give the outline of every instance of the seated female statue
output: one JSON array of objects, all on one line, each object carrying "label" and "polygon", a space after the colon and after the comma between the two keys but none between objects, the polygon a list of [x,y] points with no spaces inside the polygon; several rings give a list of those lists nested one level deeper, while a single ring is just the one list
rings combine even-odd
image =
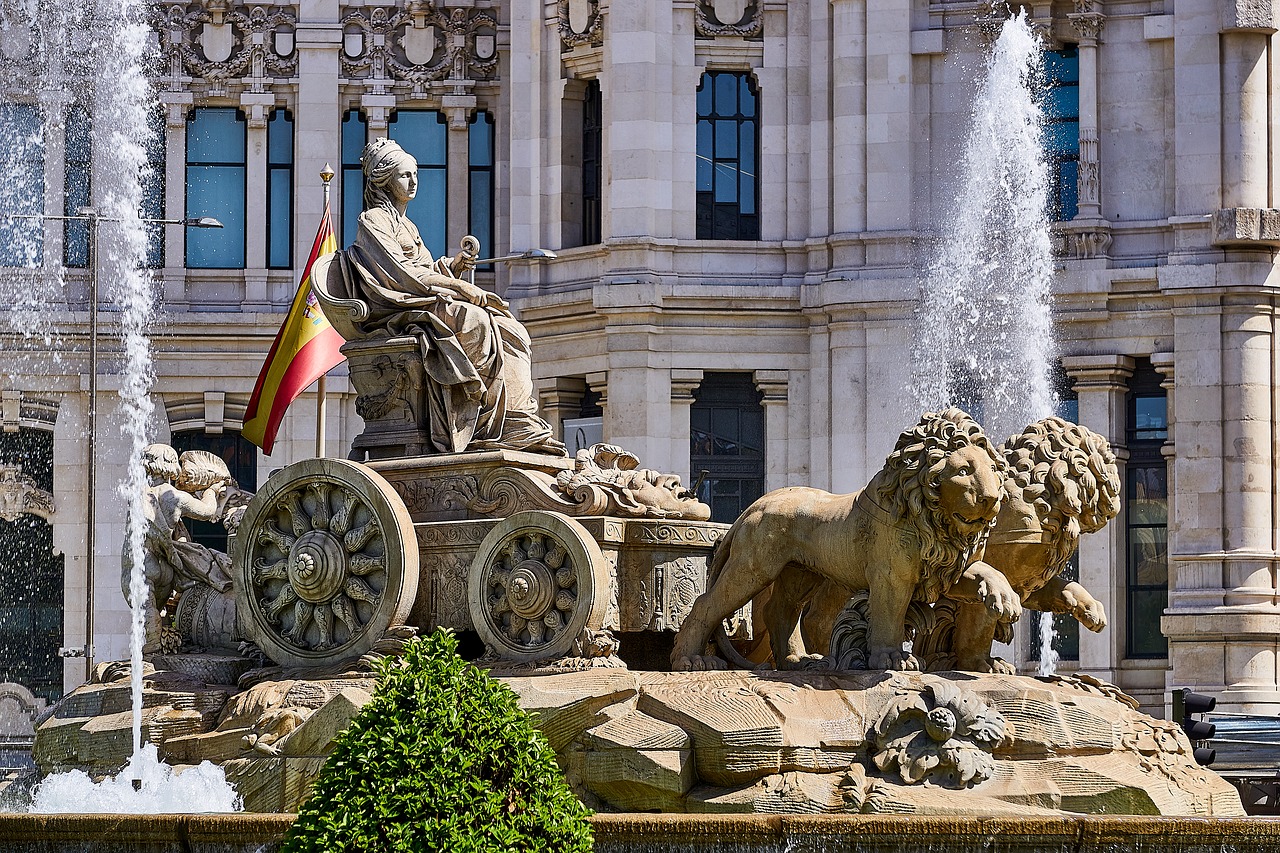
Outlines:
[{"label": "seated female statue", "polygon": [[417,188],[417,162],[395,142],[384,138],[368,144],[361,158],[366,185],[354,244],[316,264],[322,304],[340,298],[364,303],[363,318],[334,324],[347,340],[408,335],[418,339],[425,380],[431,442],[437,452],[500,448],[565,455],[564,445],[553,437],[549,424],[539,417],[531,375],[531,338],[500,297],[462,279],[476,255],[464,253],[452,259],[433,259],[405,211]]}]

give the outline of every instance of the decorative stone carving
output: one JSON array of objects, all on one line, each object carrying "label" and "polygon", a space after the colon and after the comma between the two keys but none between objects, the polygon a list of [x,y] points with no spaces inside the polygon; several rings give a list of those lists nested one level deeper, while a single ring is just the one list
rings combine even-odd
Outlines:
[{"label": "decorative stone carving", "polygon": [[558,29],[563,50],[571,50],[582,45],[600,46],[603,41],[603,29],[598,0],[557,0]]},{"label": "decorative stone carving", "polygon": [[478,548],[468,576],[468,601],[474,627],[494,656],[522,662],[552,659],[567,656],[585,657],[580,641],[586,631],[598,632],[618,626],[606,623],[610,594],[610,575],[606,560],[589,532],[574,520],[560,514],[534,511],[517,513],[495,526]]},{"label": "decorative stone carving", "polygon": [[54,498],[52,494],[40,488],[34,479],[24,473],[20,464],[0,463],[0,519],[10,522],[16,521],[21,514],[30,514],[49,521],[55,513]]},{"label": "decorative stone carving", "polygon": [[[772,592],[762,608],[777,668],[802,668],[822,659],[808,653],[796,627],[806,604],[832,618],[852,591],[869,591],[869,666],[874,669],[918,669],[918,661],[903,650],[905,615],[912,599],[933,602],[957,586],[994,617],[1009,620],[1021,613],[1016,595],[999,573],[980,562],[970,563],[995,519],[1003,489],[1005,463],[974,420],[956,408],[937,414],[927,412],[916,426],[903,432],[883,468],[862,491],[842,496],[807,488],[788,488],[769,493],[751,506],[734,525],[716,550],[706,593],[699,597],[681,628],[671,657],[673,670],[721,668],[725,662],[704,652],[708,641],[724,619],[772,584]],[[822,574],[840,593],[813,598],[812,573]]]},{"label": "decorative stone carving", "polygon": [[234,549],[239,606],[245,609],[240,618],[247,635],[268,657],[284,665],[305,666],[358,657],[371,650],[390,627],[403,625],[417,596],[419,567],[417,542],[407,510],[385,480],[358,464],[337,459],[312,459],[293,464],[271,478],[246,511]]},{"label": "decorative stone carving", "polygon": [[1081,128],[1079,144],[1078,200],[1080,204],[1100,204],[1100,171],[1099,142],[1096,128]]},{"label": "decorative stone carving", "polygon": [[708,38],[719,36],[734,36],[748,38],[759,38],[763,33],[762,0],[700,0],[695,6],[695,26],[698,36]]},{"label": "decorative stone carving", "polygon": [[210,96],[227,96],[232,80],[246,77],[250,90],[262,92],[266,77],[287,78],[297,75],[297,61],[294,40],[296,14],[290,7],[234,6],[221,0],[206,0],[202,3],[171,2],[157,8],[158,19],[154,23],[160,38],[161,53],[166,58],[170,77],[177,78],[187,75],[207,83]]},{"label": "decorative stone carving", "polygon": [[488,12],[475,9],[442,9],[429,2],[412,2],[401,8],[354,8],[340,19],[346,36],[340,59],[344,74],[350,77],[390,78],[409,83],[416,97],[424,95],[431,85],[445,81],[494,80],[498,70],[496,43],[498,23]]},{"label": "decorative stone carving", "polygon": [[1077,260],[1086,260],[1106,257],[1113,240],[1110,228],[1103,220],[1093,221],[1075,222],[1054,226],[1050,235],[1052,249],[1055,255],[1073,258]]},{"label": "decorative stone carving", "polygon": [[613,515],[710,520],[710,507],[700,502],[694,493],[681,486],[679,476],[638,468],[639,460],[635,455],[615,445],[597,444],[577,452],[574,471],[562,471],[555,480],[557,488],[579,504],[607,505],[606,514]]},{"label": "decorative stone carving", "polygon": [[897,771],[902,781],[911,784],[927,781],[952,788],[964,788],[984,781],[992,775],[995,763],[993,752],[1005,737],[1005,721],[998,712],[986,706],[977,695],[943,679],[929,679],[922,689],[902,689],[885,708],[872,728],[872,756],[876,766],[886,772]]}]

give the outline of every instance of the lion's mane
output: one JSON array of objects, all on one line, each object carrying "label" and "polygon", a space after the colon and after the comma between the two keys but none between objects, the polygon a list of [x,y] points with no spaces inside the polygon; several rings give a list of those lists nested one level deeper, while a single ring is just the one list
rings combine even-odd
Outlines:
[{"label": "lion's mane", "polygon": [[1075,551],[1080,535],[1098,531],[1118,513],[1121,487],[1114,454],[1105,438],[1086,428],[1057,417],[1049,417],[1031,424],[1019,435],[1011,437],[1002,447],[1012,481],[1007,488],[1015,484],[1021,489],[1024,500],[1034,507],[1043,531],[1049,535],[1052,555],[1043,575],[1045,581],[1060,574]]},{"label": "lion's mane", "polygon": [[924,414],[918,424],[901,434],[893,451],[886,460],[885,469],[892,474],[880,484],[876,500],[894,517],[909,520],[919,541],[922,576],[915,597],[933,603],[958,580],[972,555],[983,541],[990,528],[970,538],[953,528],[951,514],[941,507],[940,478],[945,469],[945,460],[953,452],[973,445],[984,450],[1003,476],[1006,472],[1005,460],[982,431],[981,426],[962,410],[954,407],[941,412]]}]

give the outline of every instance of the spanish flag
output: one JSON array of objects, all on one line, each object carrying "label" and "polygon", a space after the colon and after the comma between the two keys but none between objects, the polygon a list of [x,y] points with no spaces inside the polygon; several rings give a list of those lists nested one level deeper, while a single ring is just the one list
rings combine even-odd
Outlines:
[{"label": "spanish flag", "polygon": [[345,341],[327,320],[312,290],[311,271],[317,259],[338,249],[327,203],[323,219],[304,270],[299,289],[262,368],[246,411],[241,435],[270,455],[280,423],[290,403],[310,385],[343,360],[339,348]]}]

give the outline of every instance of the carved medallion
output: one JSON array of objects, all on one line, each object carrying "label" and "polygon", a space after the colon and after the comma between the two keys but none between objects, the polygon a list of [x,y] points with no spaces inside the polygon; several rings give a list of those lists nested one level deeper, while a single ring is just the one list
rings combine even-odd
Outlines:
[{"label": "carved medallion", "polygon": [[748,0],[714,0],[712,7],[717,23],[732,26],[741,24],[746,13],[748,5]]},{"label": "carved medallion", "polygon": [[410,27],[406,28],[400,40],[406,57],[412,65],[426,66],[431,64],[437,49],[439,34],[435,25],[424,27]]},{"label": "carved medallion", "polygon": [[702,0],[695,7],[695,29],[699,37],[733,36],[748,38],[759,38],[763,33],[763,17],[760,0]]},{"label": "carved medallion", "polygon": [[201,29],[200,42],[204,56],[209,62],[220,63],[226,61],[231,55],[236,41],[232,26],[225,23],[216,25],[207,23]]},{"label": "carved medallion", "polygon": [[568,21],[571,32],[578,35],[584,34],[589,26],[594,12],[593,4],[588,0],[568,0]]},{"label": "carved medallion", "polygon": [[570,50],[581,45],[599,46],[603,39],[602,19],[600,14],[598,0],[558,0],[558,27],[563,50]]}]

